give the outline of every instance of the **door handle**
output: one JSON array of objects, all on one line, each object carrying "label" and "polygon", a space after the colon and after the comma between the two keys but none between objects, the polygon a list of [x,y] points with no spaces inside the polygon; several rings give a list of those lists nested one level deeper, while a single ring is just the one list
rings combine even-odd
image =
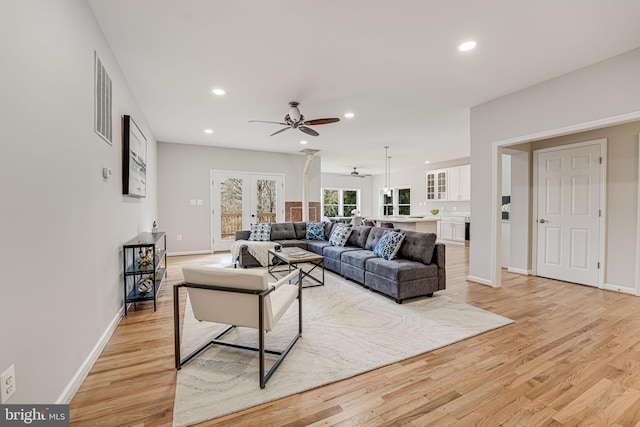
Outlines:
[{"label": "door handle", "polygon": [[550,221],[543,219],[541,219],[537,222],[541,223],[545,223]]}]

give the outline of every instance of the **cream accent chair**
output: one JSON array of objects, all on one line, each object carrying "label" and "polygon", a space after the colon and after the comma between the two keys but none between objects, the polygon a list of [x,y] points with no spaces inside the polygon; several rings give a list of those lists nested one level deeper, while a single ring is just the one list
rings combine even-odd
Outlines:
[{"label": "cream accent chair", "polygon": [[[300,270],[295,270],[273,284],[267,280],[271,277],[266,270],[238,269],[209,266],[195,265],[183,267],[184,282],[174,285],[174,313],[175,365],[177,370],[211,345],[216,344],[257,351],[259,352],[260,377],[260,387],[264,388],[266,383],[296,342],[302,333],[302,279]],[[198,349],[181,360],[180,345],[179,288],[186,288],[193,309],[194,317],[199,320],[230,325]],[[298,332],[284,350],[265,349],[264,340],[264,331],[271,331],[296,298],[298,299]],[[224,335],[237,326],[259,329],[259,340],[258,347],[220,340]],[[265,375],[264,352],[280,355]],[[294,277],[297,277],[297,285],[288,284]]]}]

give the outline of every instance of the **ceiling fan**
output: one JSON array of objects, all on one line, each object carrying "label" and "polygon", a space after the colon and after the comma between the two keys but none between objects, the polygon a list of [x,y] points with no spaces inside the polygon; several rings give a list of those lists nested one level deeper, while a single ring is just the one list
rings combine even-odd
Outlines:
[{"label": "ceiling fan", "polygon": [[339,122],[340,118],[324,118],[320,119],[306,120],[298,108],[299,103],[292,100],[289,104],[290,108],[288,114],[284,115],[284,122],[253,120],[249,120],[249,122],[257,122],[279,124],[287,127],[274,132],[269,136],[273,136],[289,129],[297,129],[311,136],[319,136],[318,132],[308,127],[311,126]]},{"label": "ceiling fan", "polygon": [[363,178],[368,177],[373,175],[369,174],[364,174],[360,173],[357,171],[357,167],[353,167],[353,171],[351,173],[342,175],[343,176],[347,176],[359,178]]}]

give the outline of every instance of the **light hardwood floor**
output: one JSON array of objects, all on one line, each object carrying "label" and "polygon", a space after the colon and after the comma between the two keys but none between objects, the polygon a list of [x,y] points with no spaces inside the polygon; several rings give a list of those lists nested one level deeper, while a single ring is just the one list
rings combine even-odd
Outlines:
[{"label": "light hardwood floor", "polygon": [[[266,426],[347,425],[351,426],[424,425],[506,425],[517,426],[586,425],[627,426],[640,425],[640,298],[542,278],[528,277],[503,272],[503,288],[497,289],[464,281],[468,273],[468,248],[447,246],[447,288],[443,294],[515,320],[513,324],[371,372],[208,422],[200,425]],[[190,263],[208,264],[228,261],[229,254],[169,257],[169,280],[161,290],[157,313],[147,304],[140,304],[122,319],[113,336],[71,403],[71,424],[83,426],[162,426],[171,425],[176,375],[173,364],[172,299],[171,285],[181,279],[181,266]]]}]

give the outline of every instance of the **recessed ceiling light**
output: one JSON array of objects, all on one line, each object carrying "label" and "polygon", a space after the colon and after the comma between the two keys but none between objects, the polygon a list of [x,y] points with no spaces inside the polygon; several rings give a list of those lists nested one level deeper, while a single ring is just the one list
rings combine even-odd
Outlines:
[{"label": "recessed ceiling light", "polygon": [[218,88],[214,88],[211,92],[217,95],[225,95],[226,93],[226,91],[222,89]]},{"label": "recessed ceiling light", "polygon": [[467,51],[471,50],[476,47],[476,42],[474,41],[468,41],[459,45],[459,50],[462,51]]},{"label": "recessed ceiling light", "polygon": [[345,118],[352,118],[354,117],[354,113],[350,112],[346,113],[344,115]]},{"label": "recessed ceiling light", "polygon": [[430,161],[426,160],[428,161],[425,161],[425,164],[430,164]]},{"label": "recessed ceiling light", "polygon": [[214,133],[215,132],[211,129],[205,129],[204,131],[205,133],[210,134]]},{"label": "recessed ceiling light", "polygon": [[300,144],[305,145],[307,144],[307,141],[306,140],[302,140],[301,139]]}]

